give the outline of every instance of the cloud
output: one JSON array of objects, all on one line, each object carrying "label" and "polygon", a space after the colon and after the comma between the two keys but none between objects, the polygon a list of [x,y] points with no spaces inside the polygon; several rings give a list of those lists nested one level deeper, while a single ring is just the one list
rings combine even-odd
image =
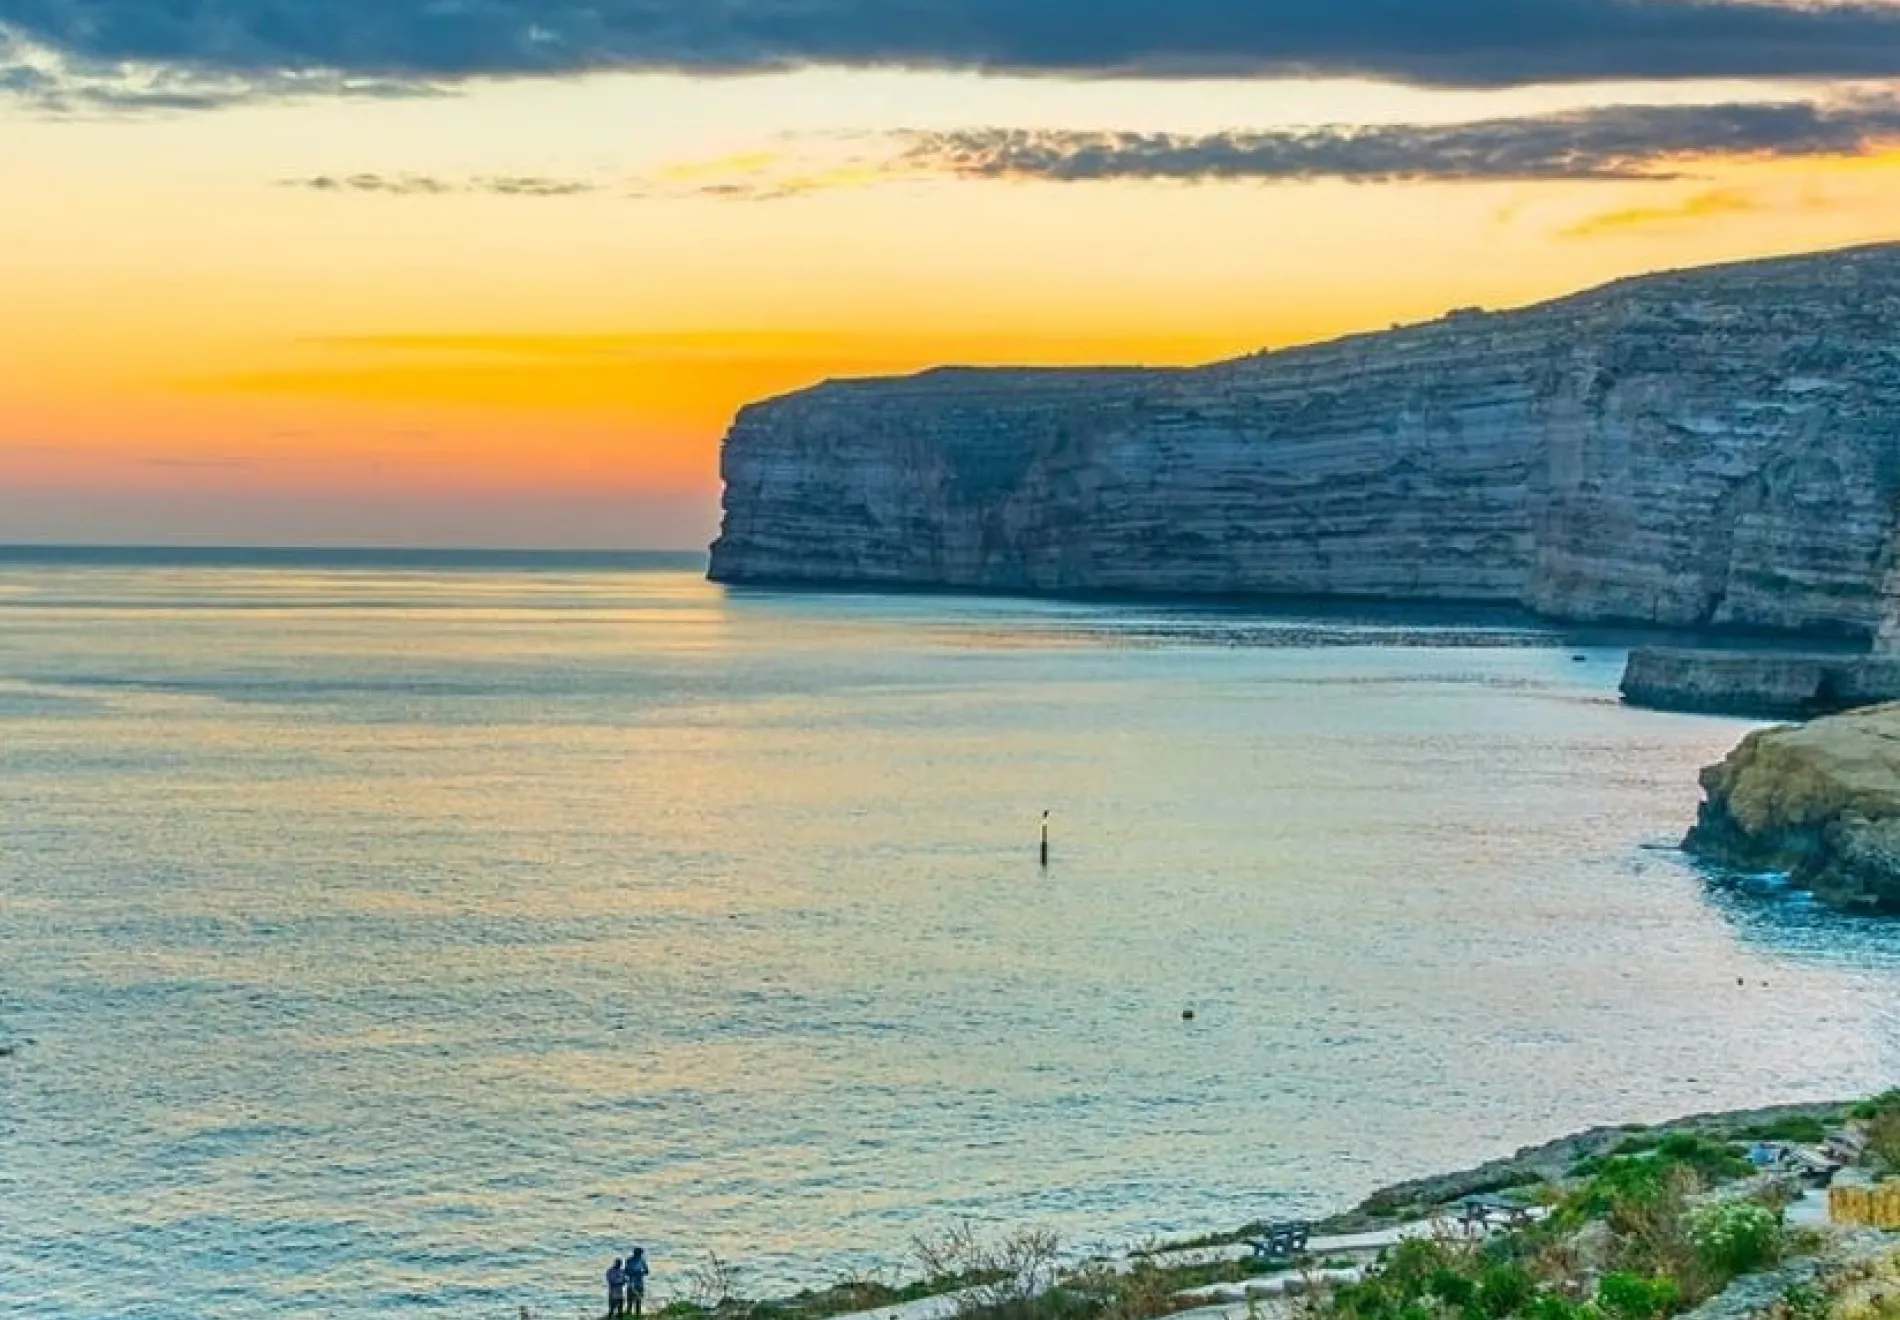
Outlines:
[{"label": "cloud", "polygon": [[1615,232],[1675,225],[1720,216],[1754,212],[1762,209],[1762,203],[1746,191],[1734,189],[1715,189],[1702,192],[1669,206],[1625,208],[1596,215],[1563,230],[1561,236],[1567,238],[1592,238]]},{"label": "cloud", "polygon": [[1811,102],[1721,104],[1697,106],[1618,106],[1546,115],[1439,125],[1350,126],[1191,135],[993,129],[903,133],[899,163],[923,172],[965,178],[1068,182],[1121,179],[1190,181],[1335,179],[1373,181],[1653,180],[1680,178],[1690,162],[1716,157],[1770,158],[1862,155],[1900,136],[1900,99],[1882,98],[1825,106]]},{"label": "cloud", "polygon": [[[27,41],[0,24],[0,100],[9,100],[49,117],[126,116],[224,109],[244,105],[315,99],[413,99],[446,95],[444,87],[426,80],[355,75],[327,69],[230,71],[211,67],[95,60],[58,51]],[[0,0],[1,12],[9,0]]]},{"label": "cloud", "polygon": [[24,40],[97,67],[147,66],[249,80],[315,72],[430,84],[486,76],[545,76],[604,70],[740,73],[816,65],[977,70],[996,73],[1090,77],[1364,77],[1423,85],[1481,87],[1607,80],[1717,78],[1855,79],[1900,76],[1900,5],[1880,0],[1322,0],[623,0],[0,0],[0,25]]},{"label": "cloud", "polygon": [[361,193],[400,196],[433,196],[457,194],[482,194],[517,197],[564,197],[598,192],[602,186],[595,181],[534,176],[481,176],[464,179],[449,179],[431,175],[359,173],[348,175],[320,175],[279,180],[281,186],[331,193]]},{"label": "cloud", "polygon": [[1694,105],[1624,105],[1449,124],[1342,125],[1187,134],[1044,129],[899,130],[884,134],[818,135],[782,149],[666,168],[639,186],[635,196],[765,201],[858,186],[951,179],[1053,182],[1133,181],[1190,183],[1340,181],[1369,182],[1669,181],[1692,176],[1711,160],[1867,157],[1900,140],[1900,93],[1817,101],[1743,102]]},{"label": "cloud", "polygon": [[[1344,125],[1189,134],[993,128],[786,137],[774,148],[707,161],[677,163],[617,191],[631,198],[770,201],[869,186],[950,179],[1071,183],[1109,181],[1177,182],[1511,182],[1670,181],[1693,177],[1709,161],[1867,157],[1900,140],[1899,92],[1832,101],[1739,102],[1696,105],[1624,105],[1449,124]],[[422,196],[477,194],[555,198],[608,191],[603,181],[553,177],[357,173],[284,179],[282,185],[319,192]]]},{"label": "cloud", "polygon": [[1786,187],[1761,189],[1717,188],[1700,191],[1671,204],[1614,209],[1586,218],[1558,232],[1564,239],[1591,239],[1642,231],[1667,230],[1729,216],[1769,214],[1822,213],[1837,209],[1843,202],[1810,181],[1796,191]]}]

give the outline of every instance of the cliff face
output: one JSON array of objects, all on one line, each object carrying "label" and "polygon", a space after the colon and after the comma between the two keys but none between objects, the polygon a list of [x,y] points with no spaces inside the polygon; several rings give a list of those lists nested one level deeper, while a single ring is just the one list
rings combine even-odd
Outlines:
[{"label": "cliff face", "polygon": [[1456,314],[1438,322],[1187,370],[941,370],[906,379],[833,383],[744,409],[724,443],[725,524],[713,549],[712,576],[725,582],[878,583],[1021,589],[1338,595],[1515,603],[1557,618],[1870,635],[1879,621],[1900,479],[1900,244],[1640,278],[1518,312]]}]

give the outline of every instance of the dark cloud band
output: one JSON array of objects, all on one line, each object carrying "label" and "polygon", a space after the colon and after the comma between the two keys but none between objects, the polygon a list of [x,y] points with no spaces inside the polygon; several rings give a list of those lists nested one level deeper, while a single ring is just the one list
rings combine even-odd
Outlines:
[{"label": "dark cloud band", "polygon": [[0,27],[66,58],[109,66],[128,62],[244,76],[319,71],[387,79],[453,80],[477,76],[546,75],[603,69],[746,72],[812,65],[970,69],[1031,75],[1184,77],[1361,76],[1428,85],[1481,87],[1600,80],[1715,78],[1881,78],[1900,75],[1900,5],[1890,0],[1403,0],[781,0],[0,0]]},{"label": "dark cloud band", "polygon": [[[636,182],[625,196],[771,201],[842,188],[933,178],[1069,183],[1094,181],[1289,182],[1327,179],[1366,182],[1658,181],[1688,178],[1713,158],[1785,159],[1862,156],[1900,143],[1900,97],[1864,97],[1831,104],[1799,101],[1666,106],[1618,105],[1571,112],[1447,124],[1403,124],[1185,134],[989,128],[948,131],[900,130],[868,141],[875,144],[843,168],[790,153],[724,177],[710,176],[693,183]],[[432,175],[359,173],[286,179],[283,185],[317,192],[421,196],[477,194],[561,198],[604,191],[599,180],[533,176],[444,177]]]},{"label": "dark cloud band", "polygon": [[1825,106],[1805,102],[1687,106],[1615,106],[1569,113],[1442,125],[1393,125],[1188,135],[989,129],[901,134],[903,162],[918,170],[967,178],[1078,181],[1119,179],[1192,181],[1344,179],[1366,181],[1602,180],[1678,178],[1686,161],[1716,157],[1859,156],[1900,137],[1900,101],[1880,99]]},{"label": "dark cloud band", "polygon": [[431,175],[358,173],[350,175],[322,175],[282,180],[283,186],[330,193],[361,193],[397,196],[437,196],[455,194],[480,194],[521,197],[565,197],[597,192],[600,185],[589,180],[528,176],[486,176],[467,179],[450,179]]}]

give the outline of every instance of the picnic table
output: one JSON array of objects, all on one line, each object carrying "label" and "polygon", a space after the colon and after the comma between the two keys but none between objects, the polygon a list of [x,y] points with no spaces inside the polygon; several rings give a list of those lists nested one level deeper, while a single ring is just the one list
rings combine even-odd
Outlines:
[{"label": "picnic table", "polygon": [[1306,1221],[1287,1221],[1266,1224],[1258,1237],[1245,1239],[1256,1261],[1279,1261],[1290,1260],[1306,1251],[1310,1234],[1310,1224]]},{"label": "picnic table", "polygon": [[1480,1195],[1467,1198],[1460,1203],[1460,1221],[1469,1227],[1488,1227],[1496,1225],[1508,1228],[1528,1227],[1534,1221],[1531,1207],[1519,1202],[1493,1195]]}]

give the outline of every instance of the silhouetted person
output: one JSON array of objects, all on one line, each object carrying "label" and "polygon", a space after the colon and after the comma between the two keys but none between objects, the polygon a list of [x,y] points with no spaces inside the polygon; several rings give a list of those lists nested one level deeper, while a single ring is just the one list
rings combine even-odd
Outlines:
[{"label": "silhouetted person", "polygon": [[606,1279],[608,1290],[608,1317],[613,1320],[626,1315],[626,1292],[627,1276],[621,1259],[615,1258],[606,1274]]},{"label": "silhouetted person", "polygon": [[626,1309],[622,1314],[629,1314],[637,1320],[643,1316],[644,1295],[649,1268],[643,1247],[635,1246],[626,1261],[624,1270],[626,1289]]}]

